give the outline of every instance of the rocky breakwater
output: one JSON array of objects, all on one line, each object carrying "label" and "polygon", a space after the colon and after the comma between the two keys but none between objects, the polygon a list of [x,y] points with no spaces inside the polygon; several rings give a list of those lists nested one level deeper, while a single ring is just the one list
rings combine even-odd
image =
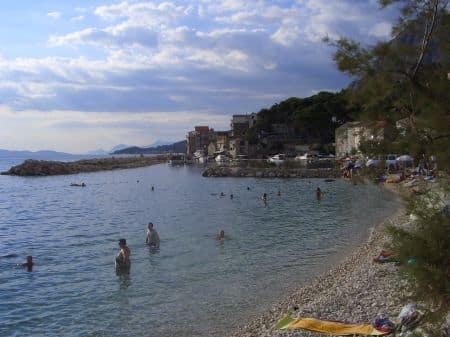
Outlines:
[{"label": "rocky breakwater", "polygon": [[121,169],[134,168],[148,166],[165,162],[168,159],[164,156],[159,156],[155,157],[141,157],[119,158],[110,158],[94,159],[80,160],[72,162],[49,161],[39,160],[25,160],[22,164],[11,167],[8,171],[0,173],[3,175],[30,176],[43,176],[58,175],[73,174],[85,172],[92,172],[106,170]]},{"label": "rocky breakwater", "polygon": [[208,167],[203,173],[203,177],[246,177],[269,178],[334,178],[338,177],[338,172],[332,168],[318,168],[314,169],[300,168],[281,168],[277,167],[269,168],[252,168],[230,167],[225,167],[219,166],[217,167]]}]

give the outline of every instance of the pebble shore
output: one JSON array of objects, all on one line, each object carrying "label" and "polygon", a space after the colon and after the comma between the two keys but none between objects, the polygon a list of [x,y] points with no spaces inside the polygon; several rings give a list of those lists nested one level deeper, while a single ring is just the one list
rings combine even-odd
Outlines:
[{"label": "pebble shore", "polygon": [[399,209],[395,214],[380,224],[374,227],[367,241],[357,248],[337,266],[333,268],[328,272],[314,279],[299,290],[294,292],[272,307],[269,311],[233,332],[231,337],[272,337],[299,336],[316,337],[325,335],[301,330],[278,331],[273,328],[286,314],[290,314],[294,317],[310,317],[328,320],[336,320],[357,323],[369,323],[379,314],[387,315],[391,320],[397,317],[401,309],[406,303],[402,296],[406,282],[400,279],[399,268],[392,263],[378,264],[373,262],[373,258],[386,246],[388,239],[386,228],[390,223],[399,226],[407,226],[409,219],[403,209]]}]

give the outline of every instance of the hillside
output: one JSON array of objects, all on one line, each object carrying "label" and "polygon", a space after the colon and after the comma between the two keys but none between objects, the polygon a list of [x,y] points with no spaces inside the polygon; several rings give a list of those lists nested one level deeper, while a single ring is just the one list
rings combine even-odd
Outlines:
[{"label": "hillside", "polygon": [[178,153],[186,153],[186,148],[187,144],[185,140],[178,142],[168,145],[161,145],[154,147],[147,147],[149,148],[135,146],[115,151],[111,154],[155,154]]}]

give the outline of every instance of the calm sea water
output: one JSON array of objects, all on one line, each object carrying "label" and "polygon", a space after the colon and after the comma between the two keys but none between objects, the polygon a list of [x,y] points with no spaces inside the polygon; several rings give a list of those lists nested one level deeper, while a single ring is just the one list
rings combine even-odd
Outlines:
[{"label": "calm sea water", "polygon": [[[298,287],[365,237],[369,227],[394,211],[397,205],[392,195],[374,186],[354,186],[342,181],[327,183],[322,180],[203,178],[198,168],[158,166],[66,176],[31,178],[0,176],[0,336],[222,336],[238,325],[268,308],[278,298]],[[118,250],[117,241],[122,237],[127,239],[132,255],[132,267],[129,275],[115,275],[114,257]],[[145,230],[147,221],[153,222],[161,237],[160,251],[151,251],[145,244]],[[33,255],[36,264],[31,273],[15,265],[25,261],[25,255]],[[316,202],[314,190],[318,185],[326,193],[322,201]],[[222,228],[228,236],[222,245],[214,237]],[[84,188],[69,187],[70,182],[83,182],[88,185]],[[266,206],[258,199],[265,191],[269,199]],[[2,160],[0,170],[12,163]],[[280,188],[282,197],[275,195]]]}]

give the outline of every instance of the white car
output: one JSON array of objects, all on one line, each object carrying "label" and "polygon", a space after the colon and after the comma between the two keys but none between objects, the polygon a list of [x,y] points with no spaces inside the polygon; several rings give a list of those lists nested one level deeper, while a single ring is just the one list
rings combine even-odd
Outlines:
[{"label": "white car", "polygon": [[284,154],[278,154],[269,158],[268,161],[269,163],[273,163],[277,165],[277,166],[282,164],[285,161],[286,157]]}]

